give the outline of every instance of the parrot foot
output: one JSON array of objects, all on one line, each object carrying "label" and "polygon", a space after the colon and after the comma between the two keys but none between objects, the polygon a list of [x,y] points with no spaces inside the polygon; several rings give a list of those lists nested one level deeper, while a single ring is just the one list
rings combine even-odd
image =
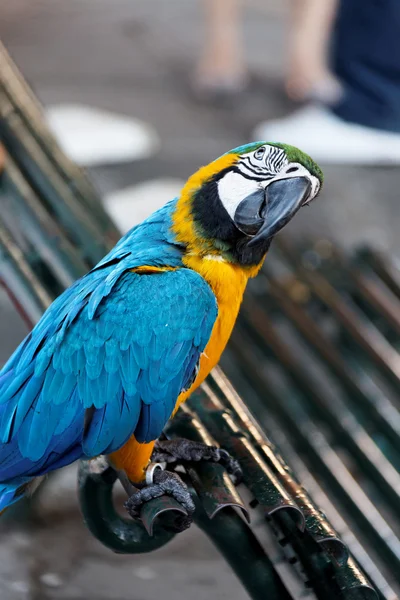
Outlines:
[{"label": "parrot foot", "polygon": [[242,476],[242,471],[238,461],[231,456],[226,450],[199,442],[179,438],[171,440],[158,440],[155,444],[152,456],[152,461],[159,462],[164,462],[168,464],[184,461],[195,462],[204,460],[219,463],[232,475],[236,484],[240,483]]},{"label": "parrot foot", "polygon": [[133,493],[124,505],[131,517],[135,519],[140,518],[141,507],[147,502],[155,498],[161,497],[165,494],[173,497],[186,510],[187,515],[181,517],[175,521],[174,529],[178,532],[183,531],[189,527],[193,520],[193,514],[195,510],[195,506],[190,493],[187,487],[178,474],[163,470],[160,467],[152,469],[150,480],[146,477],[146,485]]}]

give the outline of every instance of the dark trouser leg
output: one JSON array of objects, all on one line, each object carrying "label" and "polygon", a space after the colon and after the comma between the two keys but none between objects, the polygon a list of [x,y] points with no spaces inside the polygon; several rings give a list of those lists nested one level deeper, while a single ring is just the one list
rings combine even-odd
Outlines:
[{"label": "dark trouser leg", "polygon": [[345,120],[374,128],[400,133],[400,0],[341,0],[333,37],[332,67],[344,86],[344,95],[340,103],[333,108],[334,113]]}]

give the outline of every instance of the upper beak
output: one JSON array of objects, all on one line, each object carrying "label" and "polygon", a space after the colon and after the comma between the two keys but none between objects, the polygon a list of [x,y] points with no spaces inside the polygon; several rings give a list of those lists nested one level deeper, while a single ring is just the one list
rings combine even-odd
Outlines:
[{"label": "upper beak", "polygon": [[276,180],[266,187],[265,192],[265,203],[261,211],[261,216],[263,221],[255,236],[248,243],[248,247],[253,247],[263,243],[271,238],[283,228],[292,218],[308,199],[312,190],[312,185],[310,180],[304,176]]}]

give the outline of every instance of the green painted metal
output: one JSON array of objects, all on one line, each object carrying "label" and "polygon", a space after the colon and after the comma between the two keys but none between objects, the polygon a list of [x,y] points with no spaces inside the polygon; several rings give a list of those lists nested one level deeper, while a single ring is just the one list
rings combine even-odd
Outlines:
[{"label": "green painted metal", "polygon": [[34,142],[38,145],[59,177],[71,192],[73,201],[81,204],[89,215],[103,237],[106,247],[112,247],[120,237],[119,232],[102,207],[99,196],[84,170],[75,165],[63,152],[50,131],[43,116],[43,110],[34,94],[8,53],[6,49],[0,42],[0,87],[21,123],[21,130],[23,134],[33,138]]},{"label": "green painted metal", "polygon": [[[215,464],[204,461],[199,463],[184,463],[191,485],[195,491],[206,514],[211,520],[222,510],[230,507],[238,509],[246,520],[250,521],[249,513],[247,509],[225,469],[219,464]],[[168,424],[166,431],[169,438],[186,438],[212,445],[219,445],[201,421],[198,412],[192,411],[186,403],[181,408],[175,418]]]},{"label": "green painted metal", "polygon": [[138,553],[149,552],[163,546],[174,537],[174,533],[166,529],[167,523],[164,519],[164,528],[159,524],[155,524],[152,537],[149,535],[142,523],[132,521],[119,515],[115,509],[112,494],[114,484],[117,478],[116,473],[110,467],[98,468],[90,461],[81,461],[79,469],[78,485],[80,504],[85,524],[94,536],[98,538],[103,544],[118,553]]},{"label": "green painted metal", "polygon": [[6,150],[9,158],[6,162],[5,175],[8,185],[18,186],[18,194],[11,194],[11,199],[22,194],[28,197],[25,201],[25,217],[29,205],[41,203],[40,214],[36,214],[45,226],[44,231],[54,235],[56,221],[61,236],[55,249],[53,261],[57,257],[69,262],[70,271],[75,278],[83,271],[97,263],[118,240],[120,236],[116,228],[105,212],[98,196],[83,171],[71,162],[60,149],[47,127],[40,108],[31,91],[3,46],[0,44],[0,139]]},{"label": "green painted metal", "polygon": [[390,257],[372,248],[364,247],[358,251],[357,256],[358,259],[370,267],[384,283],[387,287],[398,298],[400,298],[400,272],[399,265]]},{"label": "green painted metal", "polygon": [[197,501],[195,522],[209,537],[227,561],[241,582],[251,598],[255,600],[263,600],[267,598],[274,600],[288,600],[292,597],[287,590],[257,538],[243,520],[239,518],[232,508],[218,512],[211,521],[201,504]]},{"label": "green painted metal", "polygon": [[6,167],[2,175],[2,191],[9,209],[9,215],[18,220],[18,227],[22,230],[24,235],[36,249],[36,251],[65,287],[69,286],[78,278],[87,272],[87,266],[80,256],[80,252],[69,240],[52,215],[46,210],[41,201],[27,182],[12,159],[8,157]]},{"label": "green painted metal", "polygon": [[[306,409],[301,405],[300,401],[293,388],[285,387],[277,391],[273,387],[270,380],[264,375],[259,375],[254,367],[254,363],[246,359],[247,341],[242,333],[239,345],[232,340],[235,351],[247,372],[252,386],[258,394],[257,406],[251,405],[258,416],[264,409],[263,405],[258,406],[258,401],[267,404],[268,408],[284,427],[290,437],[296,441],[296,450],[302,454],[307,454],[309,460],[312,464],[312,470],[325,478],[326,484],[333,494],[338,496],[352,516],[360,525],[373,544],[378,544],[394,572],[398,572],[399,567],[400,549],[399,541],[393,530],[383,517],[378,514],[375,508],[349,471],[342,459],[331,446],[316,421],[310,418]],[[268,390],[266,399],[264,390]],[[231,379],[235,380],[233,371]],[[261,360],[260,355],[255,355]]]},{"label": "green painted metal", "polygon": [[394,509],[400,505],[400,475],[376,443],[338,395],[333,402],[318,383],[310,377],[309,373],[303,368],[301,357],[288,346],[279,334],[277,326],[270,320],[263,308],[248,298],[244,303],[242,314],[248,328],[252,331],[254,337],[252,343],[256,342],[261,350],[266,344],[269,350],[273,350],[278,368],[285,368],[285,375],[301,397],[303,403],[307,405],[307,411],[316,418],[326,421],[335,432],[350,453],[363,463],[368,472],[369,476],[389,499]]},{"label": "green painted metal", "polygon": [[[369,249],[349,256],[325,241],[298,247],[283,240],[271,252],[262,275],[250,284],[236,329],[222,363],[227,373],[269,434],[295,466],[299,462],[306,476],[313,484],[340,526],[340,533],[362,566],[379,588],[382,598],[398,598],[400,583],[399,459],[400,439],[399,387],[396,383],[398,365],[400,296],[396,294],[400,271],[394,261]],[[343,578],[348,582],[354,572],[352,567]],[[356,591],[352,590],[349,597],[358,597],[361,584]],[[285,453],[289,441],[290,456]]]},{"label": "green painted metal", "polygon": [[369,363],[381,373],[393,387],[395,392],[400,389],[400,367],[396,356],[396,352],[390,344],[373,324],[358,308],[350,294],[342,295],[324,274],[313,268],[307,268],[303,265],[301,256],[292,245],[281,241],[279,247],[288,263],[292,266],[309,287],[311,291],[327,310],[329,310],[340,324],[347,343],[357,352],[361,353]]},{"label": "green painted metal", "polygon": [[16,306],[18,311],[26,322],[31,325],[36,322],[53,299],[43,287],[17,243],[11,234],[0,220],[0,280]]},{"label": "green painted metal", "polygon": [[240,398],[230,382],[220,369],[216,368],[209,378],[210,385],[228,410],[233,410],[240,420],[240,424],[250,437],[257,449],[275,473],[287,491],[295,500],[305,518],[304,529],[311,533],[316,542],[323,547],[338,564],[345,564],[348,558],[348,552],[346,546],[340,539],[338,534],[326,519],[322,512],[317,508],[305,488],[301,485],[292,469],[284,460],[277,449],[267,436]]},{"label": "green painted metal", "polygon": [[59,177],[48,157],[44,154],[36,140],[28,134],[13,107],[0,88],[0,137],[6,149],[32,187],[35,192],[43,201],[46,207],[57,215],[57,219],[62,223],[71,242],[81,248],[83,258],[91,265],[96,264],[103,256],[105,252],[104,240],[83,205],[79,203],[72,192]]},{"label": "green painted metal", "polygon": [[196,394],[190,399],[189,404],[197,413],[202,421],[218,443],[238,459],[243,470],[243,481],[250,491],[258,505],[262,506],[268,515],[273,515],[280,511],[290,512],[292,518],[300,529],[304,530],[305,524],[304,516],[295,501],[284,487],[279,479],[265,461],[243,429],[241,429],[231,410],[226,410],[219,402],[208,386],[204,384],[203,392]]}]

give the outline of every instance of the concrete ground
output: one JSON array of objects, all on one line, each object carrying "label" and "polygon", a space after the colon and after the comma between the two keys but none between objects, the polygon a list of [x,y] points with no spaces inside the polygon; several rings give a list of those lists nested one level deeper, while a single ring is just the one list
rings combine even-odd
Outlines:
[{"label": "concrete ground", "polygon": [[47,510],[43,517],[43,523],[32,530],[2,530],[0,541],[0,596],[2,600],[155,600],[160,598],[179,600],[207,600],[211,597],[220,600],[236,600],[248,598],[228,566],[204,536],[194,528],[178,536],[165,547],[151,554],[127,555],[114,554],[89,535],[83,523],[74,501],[70,494],[70,508],[60,512]]},{"label": "concrete ground", "polygon": [[[285,5],[279,0],[246,0],[245,29],[247,58],[253,78],[249,90],[230,102],[213,105],[196,101],[191,94],[189,82],[202,37],[201,2],[193,0],[14,0],[0,4],[0,36],[44,104],[77,103],[89,105],[145,120],[154,126],[161,140],[161,150],[150,159],[90,169],[93,179],[102,195],[112,194],[124,188],[162,177],[183,180],[196,168],[229,149],[250,140],[252,127],[264,118],[282,116],[292,108],[281,92],[281,78],[285,57]],[[194,529],[180,536],[166,548],[151,555],[131,556],[113,555],[92,539],[81,522],[74,494],[66,491],[67,503],[61,505],[57,496],[50,500],[49,512],[43,511],[42,524],[32,531],[2,531],[0,539],[0,597],[4,600],[66,600],[79,599],[152,600],[159,597],[179,599],[204,600],[209,598],[238,600],[247,597],[223,560],[202,535]],[[395,168],[358,168],[326,167],[326,188],[323,198],[309,211],[300,214],[288,228],[296,236],[309,233],[332,237],[348,247],[366,240],[400,254],[398,193],[399,170]],[[0,365],[26,333],[4,297],[0,296]]]}]

